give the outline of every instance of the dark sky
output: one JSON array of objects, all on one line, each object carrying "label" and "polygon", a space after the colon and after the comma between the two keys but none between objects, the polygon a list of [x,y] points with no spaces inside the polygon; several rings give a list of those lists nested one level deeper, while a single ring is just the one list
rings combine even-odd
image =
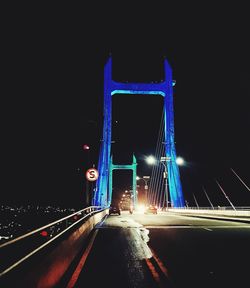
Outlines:
[{"label": "dark sky", "polygon": [[[173,76],[177,83],[174,90],[176,153],[184,157],[189,165],[180,168],[184,196],[193,206],[193,192],[201,206],[209,205],[200,187],[204,185],[215,205],[229,205],[215,183],[214,178],[219,181],[235,205],[250,205],[250,194],[231,172],[232,167],[250,186],[249,167],[250,154],[249,129],[250,124],[249,107],[250,86],[249,22],[243,6],[211,7],[183,6],[166,9],[162,7],[119,7],[98,9],[80,9],[69,7],[27,10],[9,10],[4,19],[2,38],[1,64],[2,71],[1,98],[1,197],[4,202],[20,202],[55,203],[61,205],[75,205],[81,203],[85,189],[84,173],[88,166],[97,163],[102,131],[103,83],[104,66],[109,56],[113,57],[113,78],[118,81],[149,82],[163,80],[163,58],[167,58],[173,70]],[[138,175],[151,173],[143,160],[143,156],[154,152],[157,139],[163,100],[159,97],[145,96],[117,95],[113,100],[114,125],[113,131],[116,142],[113,147],[116,161],[131,161],[133,151],[138,159]],[[89,155],[81,148],[86,142],[90,145]],[[127,173],[122,176],[115,174],[116,182],[127,178]],[[124,182],[118,190],[132,184]]]}]

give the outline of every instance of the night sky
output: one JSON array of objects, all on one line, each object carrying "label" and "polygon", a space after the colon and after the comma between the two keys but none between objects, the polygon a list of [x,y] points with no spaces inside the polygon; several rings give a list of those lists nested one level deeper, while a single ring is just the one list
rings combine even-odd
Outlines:
[{"label": "night sky", "polygon": [[[173,77],[176,81],[174,92],[175,137],[177,154],[187,160],[187,166],[180,168],[184,197],[191,206],[195,206],[193,193],[201,206],[209,206],[201,187],[205,187],[214,205],[229,205],[213,179],[218,180],[234,205],[250,206],[250,193],[231,172],[230,168],[234,169],[249,187],[250,183],[249,169],[250,153],[249,127],[250,123],[249,102],[250,90],[249,19],[241,6],[233,7],[187,7],[182,6],[174,9],[148,7],[143,10],[126,7],[114,7],[115,11],[124,11],[120,14],[101,9],[81,10],[64,7],[32,13],[10,11],[4,21],[2,37],[1,127],[1,198],[3,203],[39,203],[80,206],[86,188],[85,173],[87,168],[98,164],[98,156],[102,135],[104,66],[109,56],[113,57],[113,79],[118,81],[141,82],[161,81],[164,77],[163,60],[167,58],[173,70]],[[141,95],[116,95],[113,99],[113,155],[116,162],[130,163],[134,152],[138,162],[138,172],[140,176],[149,175],[152,169],[144,162],[144,156],[155,153],[163,102],[161,96]],[[114,174],[115,190],[119,193],[131,185],[130,173],[124,172]],[[82,150],[85,143],[91,147],[89,151]]]}]

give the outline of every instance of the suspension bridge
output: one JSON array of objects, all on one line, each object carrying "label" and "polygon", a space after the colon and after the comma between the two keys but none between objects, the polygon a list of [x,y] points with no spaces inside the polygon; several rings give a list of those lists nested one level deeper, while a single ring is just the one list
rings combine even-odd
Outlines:
[{"label": "suspension bridge", "polygon": [[[218,181],[218,186],[230,205],[218,208],[213,205],[203,186],[203,190],[211,205],[207,207],[199,207],[196,199],[197,207],[187,207],[184,199],[175,148],[174,133],[173,81],[171,68],[167,60],[164,60],[165,80],[159,83],[118,83],[112,79],[112,59],[109,58],[104,69],[104,111],[103,136],[100,150],[98,168],[99,176],[97,180],[91,205],[53,222],[13,238],[1,237],[0,250],[1,263],[0,272],[1,287],[83,287],[87,285],[94,287],[172,287],[227,287],[244,286],[248,273],[244,259],[250,256],[248,246],[250,239],[250,207],[235,207]],[[109,207],[112,201],[113,170],[132,170],[132,191],[134,208],[138,207],[138,200],[136,190],[137,160],[134,154],[132,163],[114,164],[111,152],[112,120],[112,98],[118,94],[159,95],[164,98],[164,103],[155,153],[155,160],[158,164],[153,168],[147,193],[147,202],[158,207],[170,206],[168,210],[161,211],[156,215],[146,215],[137,210],[132,216],[125,210],[118,216],[109,215]],[[250,190],[248,186],[235,170],[231,168],[232,173],[249,193]]]}]

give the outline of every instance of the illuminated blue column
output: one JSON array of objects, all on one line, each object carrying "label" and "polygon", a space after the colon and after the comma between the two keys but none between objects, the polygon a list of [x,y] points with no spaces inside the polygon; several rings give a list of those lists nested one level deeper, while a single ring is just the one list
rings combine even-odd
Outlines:
[{"label": "illuminated blue column", "polygon": [[166,156],[171,160],[168,162],[166,162],[168,173],[168,181],[169,187],[170,199],[174,206],[175,207],[185,207],[185,202],[183,196],[181,183],[180,179],[179,168],[176,162],[176,153],[174,139],[174,119],[173,96],[173,89],[172,70],[167,61],[165,60],[164,64],[165,72],[165,87],[164,91],[165,95],[164,103],[165,137],[165,144]]},{"label": "illuminated blue column", "polygon": [[111,72],[111,67],[112,63],[110,57],[105,66],[104,73],[104,103],[103,120],[104,118],[103,127],[103,138],[101,141],[101,146],[99,154],[98,169],[99,173],[99,177],[97,180],[94,198],[93,201],[93,205],[102,206],[108,206],[108,183],[110,163],[111,139],[111,127],[112,127],[111,123],[112,109],[111,94],[110,83],[112,82],[111,77],[112,73]]}]

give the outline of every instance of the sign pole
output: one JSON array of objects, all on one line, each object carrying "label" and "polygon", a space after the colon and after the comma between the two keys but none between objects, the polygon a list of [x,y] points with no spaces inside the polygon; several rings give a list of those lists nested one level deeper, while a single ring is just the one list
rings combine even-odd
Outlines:
[{"label": "sign pole", "polygon": [[91,184],[91,191],[89,191],[89,182],[92,182],[93,182],[97,180],[99,176],[99,173],[97,169],[93,168],[89,168],[86,172],[86,193],[85,197],[86,201],[86,206],[89,206],[90,204],[90,196],[92,201],[92,190],[93,186],[92,183]]}]

